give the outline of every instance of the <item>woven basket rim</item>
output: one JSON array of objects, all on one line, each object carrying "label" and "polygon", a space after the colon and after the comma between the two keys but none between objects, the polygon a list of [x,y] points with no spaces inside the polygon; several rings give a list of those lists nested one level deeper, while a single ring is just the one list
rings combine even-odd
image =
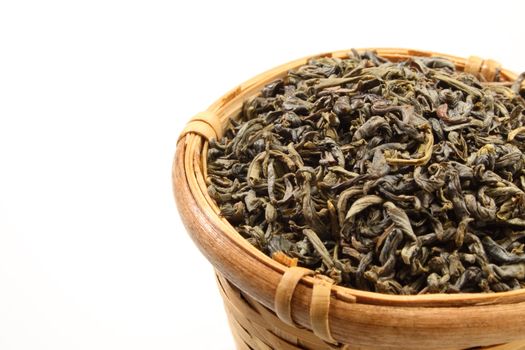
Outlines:
[{"label": "woven basket rim", "polygon": [[[367,303],[390,304],[396,304],[400,303],[407,304],[436,303],[444,306],[453,304],[457,301],[469,301],[476,304],[490,301],[496,298],[500,302],[509,297],[513,299],[518,296],[525,298],[525,289],[495,293],[469,293],[447,294],[443,293],[416,295],[394,295],[365,291],[349,287],[339,286],[332,287],[343,293],[349,293],[357,297],[359,301]],[[208,108],[207,112],[217,116],[223,125],[232,115],[226,115],[228,105],[240,97],[244,100],[248,95],[245,91],[255,82],[270,81],[285,73],[289,70],[304,64],[308,59],[323,57],[336,57],[341,58],[346,57],[351,50],[342,50],[328,53],[314,55],[290,62],[256,76],[227,93]],[[209,206],[202,209],[207,212],[213,211],[216,215],[213,220],[227,236],[242,247],[246,254],[251,255],[264,262],[267,267],[282,274],[288,268],[269,257],[248,243],[229,222],[219,217],[217,206],[205,190],[199,194],[204,197]],[[442,57],[453,61],[459,69],[464,69],[466,59],[446,54],[418,50],[390,48],[370,48],[368,49],[357,49],[357,51],[373,50],[380,56],[394,60],[403,60],[412,57]],[[501,69],[500,76],[507,81],[511,81],[516,78],[516,74],[505,69]],[[206,156],[207,146],[203,145],[202,160],[204,171],[202,175],[206,176]],[[305,277],[305,281],[308,285],[313,286],[313,277]]]}]

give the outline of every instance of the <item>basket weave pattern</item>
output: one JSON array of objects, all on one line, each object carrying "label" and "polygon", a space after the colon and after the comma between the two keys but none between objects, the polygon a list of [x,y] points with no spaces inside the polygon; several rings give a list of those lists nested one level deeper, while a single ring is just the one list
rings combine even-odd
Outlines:
[{"label": "basket weave pattern", "polygon": [[[525,290],[488,294],[477,294],[394,296],[357,290],[334,285],[331,279],[300,267],[289,267],[271,259],[257,250],[241,237],[229,223],[218,215],[219,209],[207,193],[206,176],[206,158],[209,140],[220,137],[229,118],[238,114],[245,99],[256,94],[265,84],[282,76],[289,70],[306,63],[309,57],[273,69],[237,87],[203,112],[191,119],[179,137],[173,169],[174,192],[179,211],[189,233],[203,253],[216,268],[219,288],[223,298],[234,338],[239,349],[273,350],[284,349],[435,349],[462,349],[471,348],[509,350],[525,349]],[[392,60],[403,60],[415,56],[434,56],[445,57],[453,61],[457,67],[486,81],[493,81],[497,76],[502,84],[515,79],[517,75],[502,68],[497,62],[473,57],[466,59],[429,52],[400,49],[375,49],[379,55]],[[344,57],[348,51],[339,51],[321,56]]]},{"label": "basket weave pattern", "polygon": [[[239,350],[357,350],[371,350],[375,347],[361,347],[348,344],[332,344],[325,342],[307,329],[291,326],[278,318],[276,314],[245,294],[217,273],[217,281],[220,292],[223,299],[233,337]],[[468,350],[525,350],[525,341],[517,341],[509,343],[491,346],[472,347]],[[377,349],[385,349],[383,346]]]}]

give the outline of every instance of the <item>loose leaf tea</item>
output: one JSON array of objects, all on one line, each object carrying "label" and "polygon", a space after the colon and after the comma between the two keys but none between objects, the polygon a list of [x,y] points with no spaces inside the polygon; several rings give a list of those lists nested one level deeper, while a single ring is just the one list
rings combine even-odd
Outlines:
[{"label": "loose leaf tea", "polygon": [[525,287],[525,105],[522,74],[514,84],[501,81],[485,82],[458,70],[452,62],[439,58],[414,58],[401,62],[391,62],[370,52],[352,52],[347,59],[317,58],[266,85],[259,95],[244,102],[241,114],[231,120],[223,139],[211,141],[208,153],[208,191],[219,205],[222,215],[253,245],[276,260],[313,269],[332,278],[338,284],[369,291],[393,294],[404,294],[508,291]]}]

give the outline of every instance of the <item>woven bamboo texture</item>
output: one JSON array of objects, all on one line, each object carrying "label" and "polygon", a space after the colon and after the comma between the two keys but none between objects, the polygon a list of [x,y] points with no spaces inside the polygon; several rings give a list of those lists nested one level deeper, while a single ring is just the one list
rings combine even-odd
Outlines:
[{"label": "woven bamboo texture", "polygon": [[[330,279],[284,261],[279,262],[264,255],[244,240],[226,220],[220,217],[218,208],[207,192],[206,177],[206,158],[209,140],[221,136],[228,119],[239,114],[244,99],[257,94],[264,85],[306,62],[313,56],[294,61],[266,72],[233,89],[206,110],[191,119],[179,137],[173,168],[173,187],[178,209],[189,234],[203,253],[217,270],[219,285],[236,342],[239,349],[416,349],[464,349],[471,348],[509,350],[525,349],[525,290],[487,294],[439,294],[408,296],[388,295],[335,286]],[[431,52],[401,49],[374,49],[379,55],[394,60],[406,60],[413,56],[440,56],[452,60],[458,68],[475,75],[486,82],[498,79],[498,84],[506,84],[516,78],[515,74],[501,67],[497,62],[473,57],[466,59]],[[348,51],[338,51],[320,56],[345,57]]]},{"label": "woven bamboo texture", "polygon": [[[217,272],[217,281],[220,292],[223,298],[232,334],[239,350],[248,350],[252,349],[269,350],[373,350],[376,347],[363,347],[341,344],[336,345],[325,342],[307,329],[291,326],[283,321],[271,310],[265,307],[241,291]],[[520,350],[525,349],[525,341],[518,341],[510,343],[483,347],[472,347],[469,349],[490,350]]]}]

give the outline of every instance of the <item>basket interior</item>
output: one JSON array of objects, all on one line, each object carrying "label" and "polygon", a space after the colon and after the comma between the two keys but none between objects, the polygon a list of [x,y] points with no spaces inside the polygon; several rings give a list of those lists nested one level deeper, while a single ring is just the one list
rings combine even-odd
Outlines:
[{"label": "basket interior", "polygon": [[[196,175],[188,180],[195,186],[191,186],[194,195],[202,205],[206,206],[206,210],[213,212],[216,217],[212,218],[221,226],[221,230],[232,239],[248,254],[255,257],[269,268],[283,274],[288,267],[272,259],[257,249],[244,239],[228,221],[219,215],[220,211],[216,203],[208,194],[206,182],[208,141],[198,135],[187,134],[187,148],[185,165],[187,173]],[[525,289],[496,293],[425,294],[421,295],[392,295],[366,291],[340,286],[332,287],[342,294],[351,294],[357,298],[357,302],[378,305],[431,306],[460,306],[499,303],[512,303],[525,301]],[[244,100],[258,95],[260,90],[268,83],[285,75],[288,71],[304,64],[311,58],[320,57],[334,57],[343,58],[348,56],[348,50],[313,56],[294,61],[271,70],[258,76],[234,89],[208,108],[208,112],[213,113],[219,120],[224,129],[231,118],[236,118],[240,113]],[[411,57],[442,57],[451,60],[459,70],[464,70],[467,60],[453,56],[422,51],[397,49],[374,49],[378,55],[393,61],[407,60]],[[501,69],[499,74],[501,83],[509,82],[515,80],[517,75],[505,69]],[[310,276],[303,278],[306,284],[313,286],[313,280]]]}]

